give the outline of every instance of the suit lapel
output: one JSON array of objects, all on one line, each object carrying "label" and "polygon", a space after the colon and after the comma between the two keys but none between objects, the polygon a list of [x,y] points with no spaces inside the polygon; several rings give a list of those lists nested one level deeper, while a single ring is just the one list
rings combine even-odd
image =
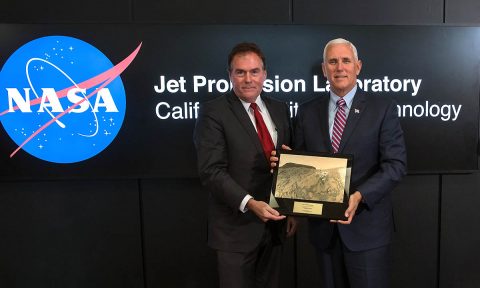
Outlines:
[{"label": "suit lapel", "polygon": [[319,124],[320,130],[320,135],[324,135],[323,136],[322,138],[324,147],[328,148],[328,149],[331,153],[333,150],[331,143],[331,141],[329,129],[329,104],[330,98],[328,94],[327,95],[327,96],[322,98],[322,101],[319,102],[319,109],[316,111],[320,111],[319,112],[317,116],[318,118],[317,120]]},{"label": "suit lapel", "polygon": [[282,115],[279,115],[279,109],[274,109],[272,106],[271,99],[262,95],[262,99],[266,106],[269,114],[274,125],[275,125],[277,134],[277,142],[275,146],[278,150],[279,149],[284,140],[285,135],[284,134],[284,130],[282,126],[283,124],[282,119]]},{"label": "suit lapel", "polygon": [[354,98],[351,108],[349,112],[347,122],[343,132],[339,149],[340,153],[342,151],[348,142],[349,139],[358,123],[358,122],[361,117],[366,105],[366,98],[364,92],[363,94],[358,88]]},{"label": "suit lapel", "polygon": [[228,102],[230,103],[230,107],[233,113],[243,127],[246,132],[258,151],[264,154],[263,149],[254,126],[247,112],[241,102],[235,94],[231,93],[228,97]]}]

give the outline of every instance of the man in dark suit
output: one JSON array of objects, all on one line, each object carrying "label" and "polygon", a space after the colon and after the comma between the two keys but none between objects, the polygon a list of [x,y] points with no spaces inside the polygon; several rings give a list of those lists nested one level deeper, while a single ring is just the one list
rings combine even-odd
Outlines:
[{"label": "man in dark suit", "polygon": [[197,152],[199,176],[203,184],[209,192],[208,241],[209,246],[216,250],[217,256],[220,287],[231,288],[278,287],[281,246],[282,238],[295,232],[296,222],[289,218],[286,225],[285,218],[269,205],[272,181],[272,175],[268,158],[275,145],[290,143],[292,137],[289,112],[285,104],[261,95],[263,83],[266,78],[266,63],[262,51],[254,43],[241,43],[233,48],[228,58],[229,76],[234,89],[231,93],[205,103],[201,107],[194,133],[194,141]]},{"label": "man in dark suit", "polygon": [[[294,146],[296,150],[353,154],[354,158],[351,179],[351,188],[348,207],[345,213],[346,221],[329,221],[309,218],[310,238],[317,251],[317,256],[324,287],[373,287],[384,288],[389,287],[389,268],[390,264],[389,247],[394,226],[393,222],[391,193],[393,189],[406,173],[406,150],[402,131],[397,115],[396,106],[390,98],[384,96],[368,95],[357,87],[357,77],[360,72],[362,64],[358,57],[356,47],[350,42],[343,39],[334,39],[325,46],[322,68],[324,75],[330,82],[330,93],[306,103],[299,108],[295,125],[295,135]],[[342,114],[336,115],[342,108]],[[341,108],[336,103],[343,103]]]}]

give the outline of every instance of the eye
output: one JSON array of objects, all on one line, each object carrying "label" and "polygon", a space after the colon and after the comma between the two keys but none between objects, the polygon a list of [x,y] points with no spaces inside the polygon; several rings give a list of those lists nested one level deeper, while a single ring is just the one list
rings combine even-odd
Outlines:
[{"label": "eye", "polygon": [[235,70],[234,72],[234,76],[239,77],[243,77],[245,75],[245,71],[241,70]]},{"label": "eye", "polygon": [[256,77],[260,75],[260,69],[255,69],[251,71],[251,75],[254,77]]}]

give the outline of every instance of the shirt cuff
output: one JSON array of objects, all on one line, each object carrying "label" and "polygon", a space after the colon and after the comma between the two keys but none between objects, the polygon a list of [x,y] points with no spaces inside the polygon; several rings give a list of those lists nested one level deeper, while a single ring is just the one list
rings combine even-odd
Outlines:
[{"label": "shirt cuff", "polygon": [[247,194],[242,201],[239,207],[239,210],[244,213],[248,211],[248,208],[246,206],[247,202],[251,199],[253,199],[253,197],[251,195]]}]

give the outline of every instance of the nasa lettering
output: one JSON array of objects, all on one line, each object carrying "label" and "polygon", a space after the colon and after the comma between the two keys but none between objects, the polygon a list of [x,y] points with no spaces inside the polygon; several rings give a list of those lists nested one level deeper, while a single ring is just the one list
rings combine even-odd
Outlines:
[{"label": "nasa lettering", "polygon": [[98,154],[110,145],[120,130],[124,119],[126,107],[126,98],[124,86],[119,76],[134,59],[141,45],[123,61],[114,66],[108,58],[95,47],[81,40],[65,36],[49,36],[36,39],[22,46],[9,57],[0,73],[0,119],[5,131],[19,147],[9,155],[13,158],[20,149],[39,159],[57,163],[73,163],[88,159]]}]

